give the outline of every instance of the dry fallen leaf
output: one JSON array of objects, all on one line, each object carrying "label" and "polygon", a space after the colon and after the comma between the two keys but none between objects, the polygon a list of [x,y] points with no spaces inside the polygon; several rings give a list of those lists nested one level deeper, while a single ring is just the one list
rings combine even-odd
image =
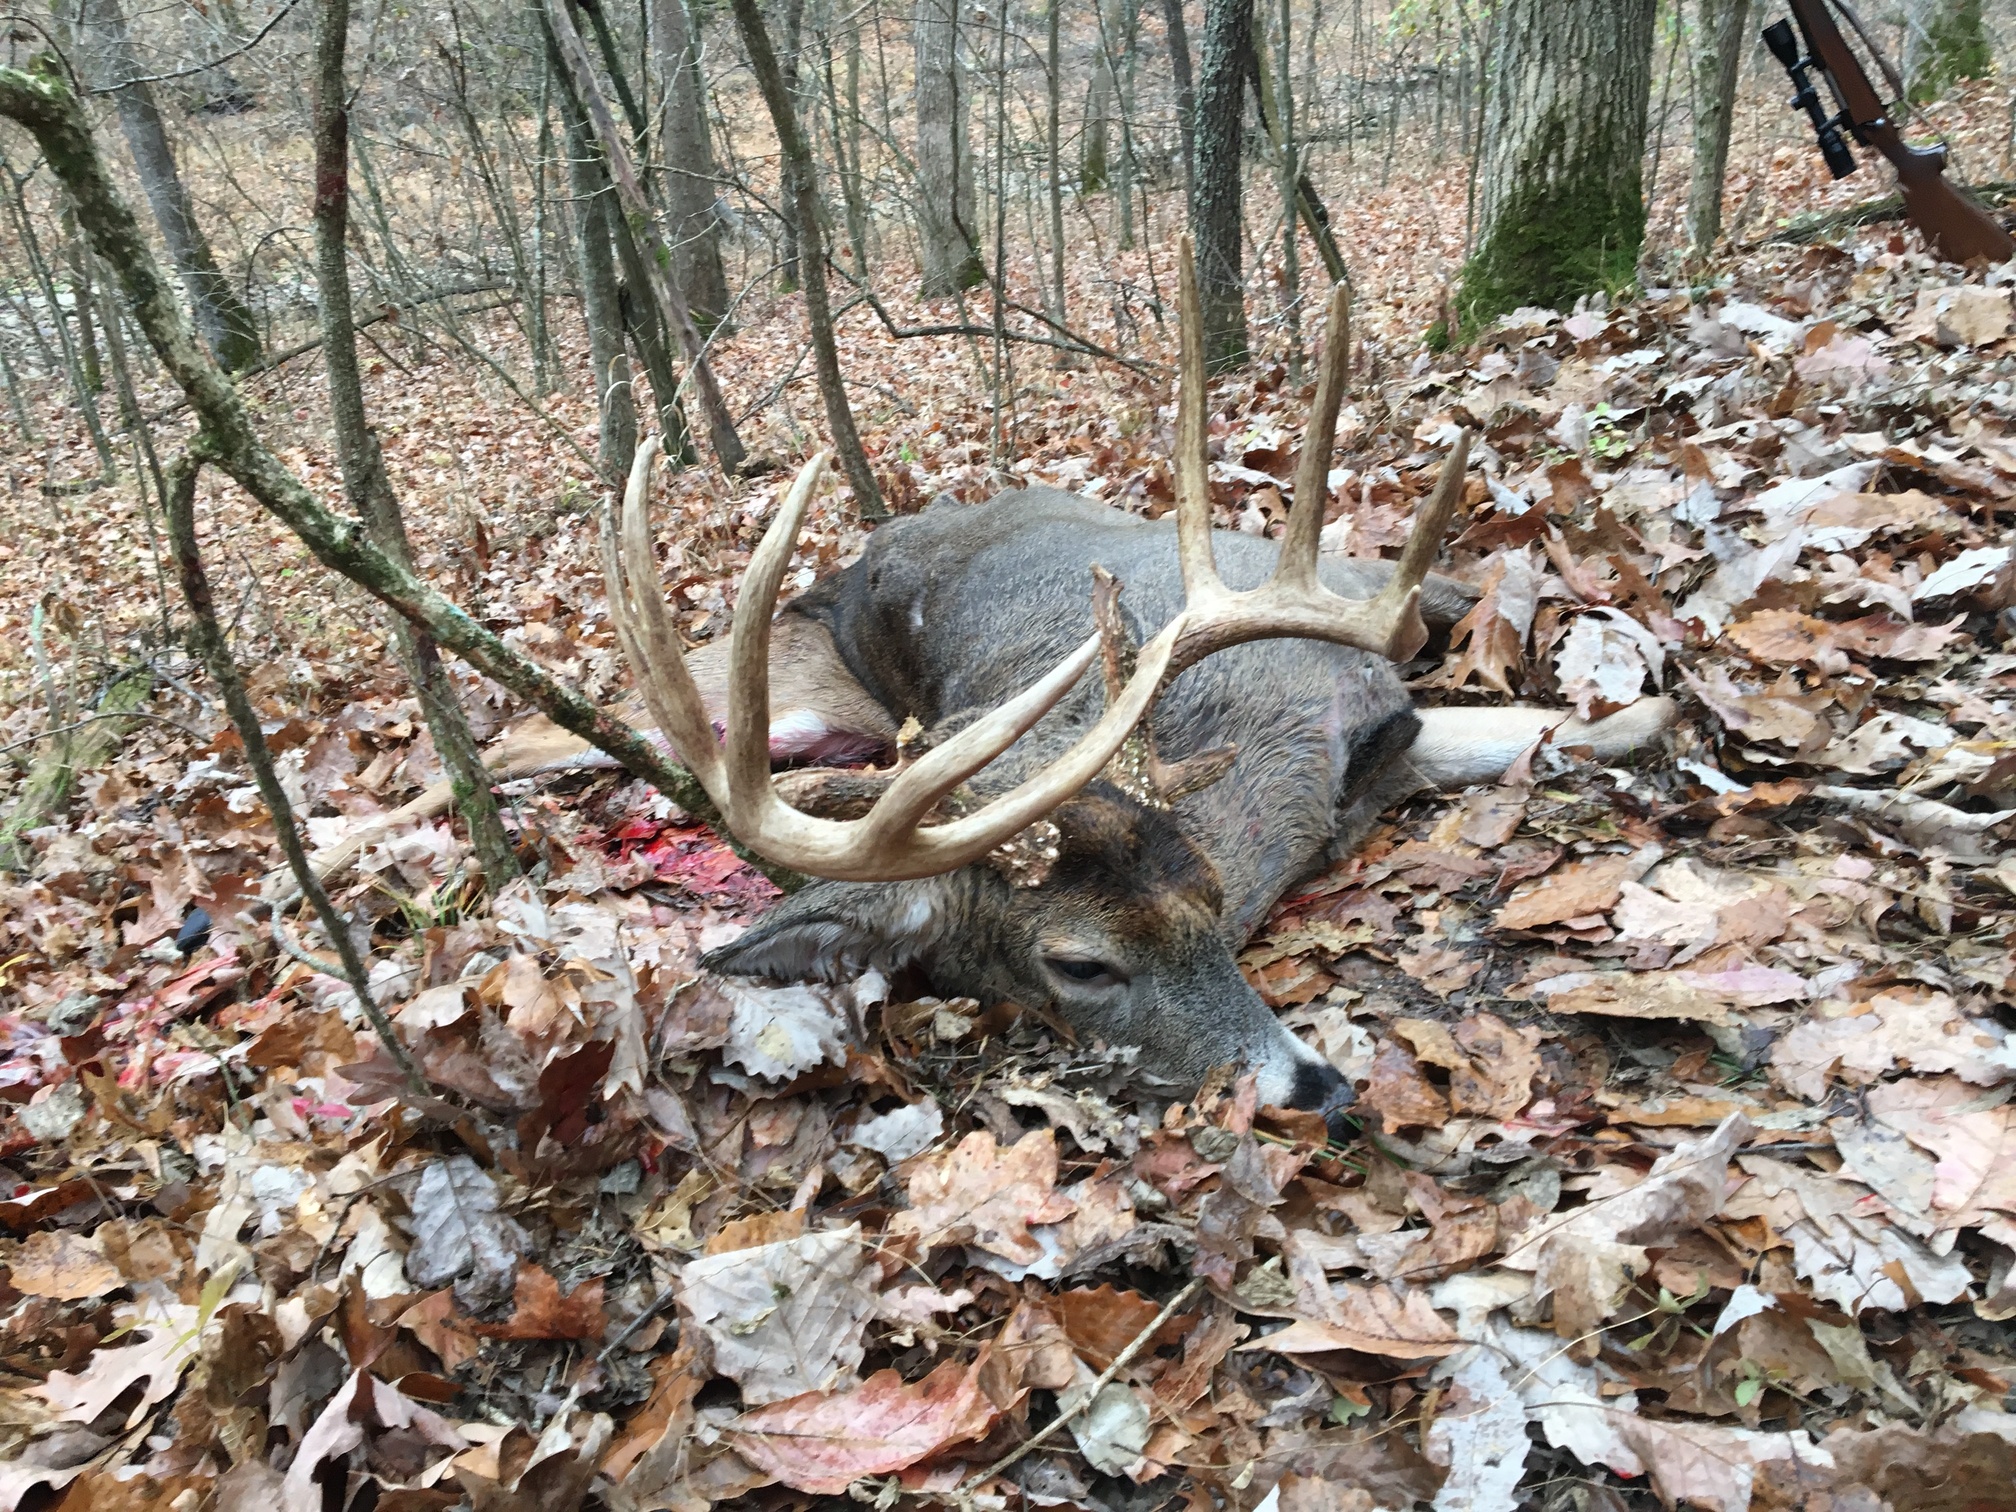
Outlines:
[{"label": "dry fallen leaf", "polygon": [[67,1230],[43,1230],[28,1235],[9,1264],[12,1287],[25,1294],[59,1300],[80,1300],[100,1296],[127,1284],[126,1276],[107,1259],[97,1239]]},{"label": "dry fallen leaf", "polygon": [[851,1384],[863,1354],[862,1330],[875,1311],[876,1298],[864,1269],[867,1257],[859,1224],[693,1260],[681,1276],[681,1304],[713,1344],[716,1368],[740,1383],[745,1404],[779,1402],[808,1390],[829,1391]]},{"label": "dry fallen leaf", "polygon": [[741,1456],[791,1488],[817,1495],[839,1495],[856,1479],[902,1470],[950,1446],[983,1437],[993,1425],[996,1409],[979,1387],[980,1361],[967,1366],[947,1359],[917,1384],[907,1384],[895,1370],[881,1370],[850,1391],[805,1393],[740,1414],[728,1431]]},{"label": "dry fallen leaf", "polygon": [[989,1132],[971,1133],[949,1152],[920,1158],[908,1177],[909,1208],[891,1219],[889,1234],[916,1234],[927,1248],[955,1244],[971,1244],[1021,1265],[1033,1264],[1043,1259],[1044,1249],[1030,1234],[1029,1225],[1059,1223],[1075,1211],[1073,1201],[1056,1191],[1057,1153],[1054,1131],[1045,1128],[1027,1133],[1013,1145],[1003,1150]]}]

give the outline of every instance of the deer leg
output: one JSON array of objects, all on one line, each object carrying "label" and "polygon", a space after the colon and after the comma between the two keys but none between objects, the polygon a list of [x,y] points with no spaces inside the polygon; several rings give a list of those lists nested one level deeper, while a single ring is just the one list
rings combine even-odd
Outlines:
[{"label": "deer leg", "polygon": [[1369,788],[1342,809],[1332,855],[1349,855],[1382,812],[1424,788],[1456,788],[1499,779],[1518,758],[1543,738],[1558,747],[1589,747],[1597,760],[1614,760],[1653,740],[1672,724],[1677,708],[1671,699],[1656,697],[1641,700],[1603,719],[1582,722],[1563,710],[1524,706],[1495,708],[1447,708],[1418,710],[1420,728],[1410,747],[1379,774]]}]

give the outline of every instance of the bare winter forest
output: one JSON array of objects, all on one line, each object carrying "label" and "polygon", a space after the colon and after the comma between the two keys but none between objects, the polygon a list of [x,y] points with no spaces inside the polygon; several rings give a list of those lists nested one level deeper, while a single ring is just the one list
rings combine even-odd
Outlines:
[{"label": "bare winter forest", "polygon": [[57,0],[6,15],[0,87],[0,1512],[660,1512],[821,1506],[1308,1512],[2016,1512],[2016,246],[2016,5],[2010,1],[1516,0],[437,0]]}]

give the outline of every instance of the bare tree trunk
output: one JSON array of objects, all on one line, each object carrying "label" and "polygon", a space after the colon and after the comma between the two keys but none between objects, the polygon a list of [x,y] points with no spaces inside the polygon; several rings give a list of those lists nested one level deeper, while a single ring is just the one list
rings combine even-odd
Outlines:
[{"label": "bare tree trunk", "polygon": [[783,162],[783,200],[795,222],[808,274],[804,286],[809,332],[817,377],[832,439],[862,519],[882,519],[888,514],[865,454],[844,387],[827,288],[823,227],[818,205],[815,168],[756,0],[733,0],[733,9],[747,55],[773,123]]},{"label": "bare tree trunk", "polygon": [[[77,338],[82,369],[86,384],[93,393],[102,393],[104,388],[103,371],[93,316],[93,286],[89,250],[75,224],[74,214],[66,204],[62,218],[65,252],[71,271],[73,313],[77,326]],[[51,313],[60,319],[60,310]]]},{"label": "bare tree trunk", "polygon": [[1748,38],[1749,0],[1698,0],[1692,64],[1694,88],[1694,158],[1691,168],[1687,220],[1691,251],[1696,258],[1706,257],[1713,249],[1721,231],[1722,201],[1738,77]]},{"label": "bare tree trunk", "polygon": [[1087,95],[1081,146],[1078,192],[1082,195],[1096,194],[1108,187],[1110,176],[1109,126],[1114,92],[1113,62],[1107,17],[1108,0],[1092,0],[1098,38]]},{"label": "bare tree trunk", "polygon": [[1242,151],[1245,94],[1251,63],[1253,0],[1206,0],[1195,130],[1196,165],[1191,207],[1207,368],[1216,373],[1245,364],[1249,357],[1243,286]]},{"label": "bare tree trunk", "polygon": [[[626,273],[641,298],[650,297],[667,339],[675,335],[685,351],[716,463],[725,475],[738,474],[747,455],[706,358],[705,345],[671,270],[672,256],[661,235],[628,152],[619,136],[591,71],[584,46],[563,3],[547,0],[546,13],[565,71],[561,76],[586,110],[616,197],[616,245],[625,258]],[[676,402],[677,386],[657,397],[662,411]],[[654,374],[654,386],[664,375]]]},{"label": "bare tree trunk", "polygon": [[[795,118],[800,90],[800,52],[803,23],[804,0],[784,0],[784,47],[780,62],[787,97],[791,100]],[[781,292],[794,292],[801,288],[804,279],[803,256],[795,220],[787,210],[783,217],[781,271],[779,286]]]},{"label": "bare tree trunk", "polygon": [[[832,124],[834,157],[846,216],[854,275],[865,281],[869,276],[867,247],[869,216],[863,191],[859,133],[852,126],[839,92],[833,44],[830,34],[822,30],[819,35],[827,108]],[[858,100],[858,71],[859,57],[858,24],[849,22],[850,95]],[[858,125],[858,108],[850,119]]]},{"label": "bare tree trunk", "polygon": [[92,70],[114,97],[138,176],[195,312],[198,330],[227,371],[240,371],[258,358],[261,346],[254,318],[221,270],[198,223],[178,170],[165,125],[148,83],[136,82],[147,72],[137,58],[119,0],[84,0],[82,19],[91,30],[99,62]]},{"label": "bare tree trunk", "polygon": [[652,41],[659,82],[660,155],[665,164],[664,185],[674,262],[673,275],[685,293],[696,324],[709,334],[726,317],[730,302],[720,251],[718,221],[714,210],[717,172],[704,113],[698,51],[683,0],[652,0]]},{"label": "bare tree trunk", "polygon": [[14,176],[13,192],[8,205],[16,220],[16,231],[57,334],[63,369],[68,377],[101,467],[100,480],[108,485],[117,479],[117,464],[98,404],[98,390],[90,382],[64,310],[49,263],[34,232],[34,219],[27,212],[25,198],[25,176]]},{"label": "bare tree trunk", "polygon": [[965,74],[958,52],[960,25],[959,0],[917,0],[914,21],[919,233],[922,265],[921,292],[926,298],[947,297],[978,284],[986,277],[975,230],[975,186]]},{"label": "bare tree trunk", "polygon": [[[1049,309],[1051,319],[1062,327],[1067,321],[1061,167],[1061,89],[1060,24],[1061,0],[1048,0],[1046,23],[1047,110],[1046,167],[1050,249]],[[1068,360],[1063,353],[1058,355],[1060,365]]]},{"label": "bare tree trunk", "polygon": [[1464,271],[1459,313],[1465,331],[1524,304],[1565,308],[1582,295],[1623,288],[1633,281],[1645,224],[1641,160],[1646,138],[1654,28],[1655,0],[1508,0],[1503,8],[1480,173],[1476,247]]},{"label": "bare tree trunk", "polygon": [[1176,96],[1176,110],[1181,147],[1186,195],[1193,195],[1196,163],[1195,122],[1196,105],[1192,63],[1182,0],[1162,0]]},{"label": "bare tree trunk", "polygon": [[[573,103],[563,80],[558,94],[563,117],[569,190],[573,200],[579,274],[598,408],[598,463],[604,479],[611,487],[620,487],[630,468],[638,438],[632,374],[623,336],[623,319],[609,224],[609,198],[583,115]],[[561,75],[557,53],[549,60],[553,74]]]},{"label": "bare tree trunk", "polygon": [[[323,349],[339,461],[348,500],[383,553],[412,570],[412,555],[401,512],[365,411],[347,261],[349,151],[344,66],[350,10],[349,0],[323,0],[317,17],[314,105],[314,219]],[[409,673],[469,832],[472,849],[487,883],[494,891],[521,874],[479,750],[433,638],[394,615],[392,627],[400,659]]]}]

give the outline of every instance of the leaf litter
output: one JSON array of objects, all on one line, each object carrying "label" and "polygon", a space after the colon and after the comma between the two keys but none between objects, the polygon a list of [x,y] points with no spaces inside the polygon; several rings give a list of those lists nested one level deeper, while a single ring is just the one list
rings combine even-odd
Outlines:
[{"label": "leaf litter", "polygon": [[[0,1014],[0,1506],[126,1507],[140,1484],[174,1505],[318,1507],[362,1488],[389,1507],[698,1509],[854,1497],[882,1504],[1360,1509],[2016,1507],[2016,954],[2016,712],[2010,275],[1942,267],[1880,226],[1831,245],[1752,249],[1710,290],[1511,316],[1466,351],[1421,353],[1408,262],[1377,230],[1396,198],[1366,197],[1366,353],[1328,508],[1327,547],[1391,553],[1457,424],[1481,430],[1452,567],[1482,590],[1474,611],[1409,674],[1428,701],[1532,700],[1595,718],[1646,692],[1681,700],[1669,752],[1610,770],[1543,740],[1496,787],[1416,798],[1274,913],[1244,958],[1257,989],[1359,1086],[1362,1138],[1334,1148],[1307,1116],[1257,1106],[1249,1082],[1144,1090],[1123,1053],[896,978],[829,989],[713,981],[697,965],[775,895],[712,836],[637,783],[582,775],[517,790],[511,819],[539,871],[479,909],[452,830],[425,826],[372,847],[345,898],[428,1093],[409,1092],[347,993],[232,919],[275,849],[215,710],[163,691],[164,718],[133,736],[0,897],[8,965]],[[374,630],[297,607],[330,587],[274,541],[254,690],[320,845],[370,824],[439,770]],[[471,542],[415,513],[445,585],[556,672],[611,697],[622,676],[596,590],[594,529],[567,516]],[[394,476],[415,499],[473,486],[557,495],[572,465],[479,384],[437,362],[425,397],[382,368],[372,378]],[[1052,373],[1032,388],[1013,473],[1165,512],[1168,394],[1134,377]],[[988,421],[949,348],[923,365],[864,328],[855,354],[932,399],[875,415],[871,439],[901,498],[989,492]],[[1280,365],[1264,363],[1213,393],[1213,476],[1223,525],[1278,531],[1303,403]],[[672,599],[689,636],[718,634],[775,482],[731,492],[696,471],[676,481]],[[797,315],[753,308],[724,372],[777,367]],[[860,533],[826,505],[795,562],[800,584],[850,558]],[[486,737],[518,711],[474,679],[466,697]],[[472,463],[447,465],[429,427],[453,412]],[[220,922],[188,953],[173,939],[192,903]],[[1447,241],[1454,193],[1405,236]],[[73,593],[110,571],[78,536]],[[563,395],[554,412],[588,435],[593,412]]]}]

